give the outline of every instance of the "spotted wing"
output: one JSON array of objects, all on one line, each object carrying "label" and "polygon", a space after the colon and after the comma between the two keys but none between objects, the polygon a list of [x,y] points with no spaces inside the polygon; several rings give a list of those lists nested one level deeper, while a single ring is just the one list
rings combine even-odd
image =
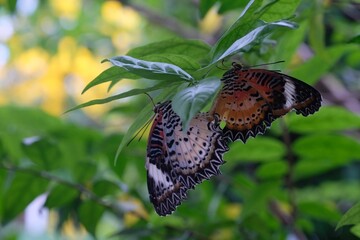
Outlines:
[{"label": "spotted wing", "polygon": [[171,108],[171,102],[166,102],[156,108],[157,114],[150,133],[147,152],[147,161],[148,187],[150,199],[159,215],[164,215],[171,214],[186,196],[187,190],[194,187],[197,183],[209,178],[213,175],[219,174],[219,167],[223,163],[222,156],[224,152],[228,150],[227,146],[222,142],[222,132],[217,122],[211,120],[210,115],[204,114],[197,115],[189,124],[189,128],[186,132],[182,131],[182,125],[179,117]]},{"label": "spotted wing", "polygon": [[265,132],[266,128],[270,125],[274,118],[273,117],[271,105],[267,101],[259,92],[257,89],[252,86],[245,80],[239,80],[234,76],[231,78],[223,79],[224,86],[218,95],[210,112],[214,115],[218,116],[221,120],[226,122],[226,125],[223,131],[225,136],[230,138],[233,141],[239,139],[245,142],[249,137],[253,137],[260,133],[261,134]]},{"label": "spotted wing", "polygon": [[187,188],[182,183],[178,181],[178,177],[173,170],[172,165],[169,158],[164,127],[164,122],[168,121],[169,115],[168,111],[171,107],[167,102],[156,107],[156,115],[150,131],[150,134],[148,139],[146,164],[147,174],[147,182],[150,200],[159,215],[164,216],[171,213],[175,210],[176,206],[180,205],[182,200],[186,197]]},{"label": "spotted wing", "polygon": [[305,116],[312,114],[319,110],[322,101],[320,93],[313,87],[297,79],[284,74],[268,70],[258,69],[251,69],[247,70],[243,70],[239,75],[239,78],[246,78],[253,87],[256,88],[271,106],[274,117],[276,118],[284,115],[293,109],[295,109],[296,113]]},{"label": "spotted wing", "polygon": [[321,96],[319,92],[309,85],[301,81],[286,75],[277,72],[261,69],[244,69],[239,65],[235,64],[233,68],[224,74],[222,80],[224,84],[223,88],[218,95],[211,111],[212,114],[218,115],[221,120],[226,121],[226,125],[224,129],[224,136],[229,137],[232,142],[239,139],[245,142],[250,136],[255,137],[258,133],[263,134],[266,130],[276,118],[283,116],[291,110],[295,109],[297,114],[308,115],[318,111],[321,105]]},{"label": "spotted wing", "polygon": [[196,184],[201,183],[203,180],[208,179],[212,176],[220,174],[219,168],[224,162],[222,158],[224,154],[228,149],[222,138],[222,130],[220,129],[218,121],[212,119],[211,115],[207,113],[200,113],[194,118],[190,122],[188,130],[184,131],[181,126],[180,118],[177,115],[173,120],[176,125],[175,129],[169,129],[166,135],[171,135],[175,137],[167,140],[169,152],[169,157],[173,168],[180,182],[189,189],[194,188]]}]

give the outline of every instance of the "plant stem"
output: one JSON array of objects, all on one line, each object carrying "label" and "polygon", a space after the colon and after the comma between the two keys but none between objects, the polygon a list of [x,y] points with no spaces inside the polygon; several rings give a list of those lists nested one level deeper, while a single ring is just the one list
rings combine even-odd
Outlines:
[{"label": "plant stem", "polygon": [[285,184],[288,190],[288,193],[289,203],[291,207],[291,213],[290,217],[289,215],[285,224],[289,226],[294,234],[296,235],[298,239],[303,240],[303,239],[307,239],[304,233],[299,230],[295,225],[295,224],[297,217],[297,208],[295,192],[294,177],[294,173],[295,163],[296,161],[295,156],[292,150],[292,143],[290,134],[287,126],[283,118],[280,119],[280,124],[283,134],[283,140],[285,144],[286,148],[286,160],[288,164],[288,173],[285,179]]},{"label": "plant stem", "polygon": [[[19,172],[32,175],[38,177],[51,181],[55,182],[59,184],[67,186],[77,190],[78,192],[82,194],[90,200],[100,205],[114,213],[116,216],[121,217],[124,213],[116,204],[105,200],[97,195],[89,189],[83,185],[78,183],[74,183],[51,174],[49,172],[28,168],[20,167],[13,165],[5,164],[0,164],[0,168],[8,171]],[[135,211],[133,212],[138,218],[144,219],[144,217],[139,214]]]}]

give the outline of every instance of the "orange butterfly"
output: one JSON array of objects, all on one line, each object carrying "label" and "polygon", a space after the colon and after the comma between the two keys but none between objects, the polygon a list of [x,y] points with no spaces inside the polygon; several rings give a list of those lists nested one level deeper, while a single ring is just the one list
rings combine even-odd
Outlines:
[{"label": "orange butterfly", "polygon": [[245,68],[239,64],[233,62],[233,68],[226,72],[223,76],[221,80],[224,84],[216,99],[210,112],[213,115],[226,122],[224,130],[224,136],[228,137],[231,141],[235,141],[239,139],[245,142],[250,137],[255,137],[258,133],[263,134],[275,119],[284,115],[294,108],[296,113],[305,116],[312,114],[319,110],[322,101],[320,93],[315,89],[309,85],[299,80],[284,74],[274,71],[262,69],[253,69]]}]

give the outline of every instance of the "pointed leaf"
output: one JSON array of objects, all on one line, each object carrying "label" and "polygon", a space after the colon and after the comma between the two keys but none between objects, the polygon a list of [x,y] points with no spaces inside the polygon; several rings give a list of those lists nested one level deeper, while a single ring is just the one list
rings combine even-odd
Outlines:
[{"label": "pointed leaf", "polygon": [[299,6],[300,0],[283,0],[279,1],[275,1],[271,4],[267,10],[261,17],[261,19],[268,22],[277,20],[284,19],[291,17]]},{"label": "pointed leaf", "polygon": [[194,81],[193,77],[188,73],[179,67],[175,65],[167,63],[161,62],[156,62],[146,61],[135,58],[128,56],[118,56],[113,58],[107,59],[107,61],[110,61],[113,65],[121,67],[127,70],[132,73],[145,78],[157,80],[170,80],[174,81],[178,80],[185,81],[183,80],[190,81]]},{"label": "pointed leaf", "polygon": [[148,44],[147,45],[135,48],[129,51],[127,55],[136,58],[141,58],[147,60],[149,60],[144,58],[150,55],[157,55],[161,54],[165,55],[165,56],[169,54],[174,55],[180,55],[189,57],[196,62],[200,62],[207,57],[211,47],[202,41],[198,40],[192,40],[176,38],[166,40]]},{"label": "pointed leaf", "polygon": [[197,70],[201,67],[198,61],[197,61],[189,56],[182,55],[178,54],[155,54],[143,57],[142,56],[142,60],[153,62],[162,62],[172,64],[177,66],[188,73],[191,74]]},{"label": "pointed leaf", "polygon": [[345,44],[341,45],[336,45],[328,48],[321,54],[317,54],[306,62],[301,65],[290,73],[290,75],[303,81],[307,83],[312,84],[316,83],[322,75],[326,74],[331,68],[335,66],[336,63],[341,57],[350,52],[355,52],[359,51],[359,46],[355,44]]},{"label": "pointed leaf", "polygon": [[213,6],[217,1],[218,0],[201,0],[199,4],[199,10],[201,19],[202,18],[204,18],[207,13]]},{"label": "pointed leaf", "polygon": [[279,160],[284,158],[286,152],[284,144],[280,141],[273,138],[266,137],[262,136],[258,136],[255,138],[251,138],[244,144],[238,141],[231,144],[229,152],[225,156],[225,160],[228,161],[229,165],[233,163],[239,162],[262,162]]},{"label": "pointed leaf", "polygon": [[58,185],[51,189],[51,190],[47,197],[46,201],[44,205],[49,208],[61,207],[71,202],[76,198],[79,196],[79,191],[75,189],[67,186],[65,185]]},{"label": "pointed leaf", "polygon": [[104,207],[91,201],[86,201],[81,204],[79,208],[79,217],[80,221],[84,226],[88,232],[94,236],[96,231],[96,227],[99,221],[105,210]]},{"label": "pointed leaf", "polygon": [[358,203],[347,211],[342,217],[338,223],[336,227],[336,231],[337,230],[343,226],[347,225],[358,224],[360,223],[360,202]]},{"label": "pointed leaf", "polygon": [[[242,13],[238,19],[223,35],[216,43],[212,50],[212,63],[215,63],[225,57],[235,53],[246,47],[248,48],[257,41],[261,40],[275,28],[280,26],[294,28],[296,24],[286,21],[279,21],[271,23],[266,23],[260,20],[262,16],[270,9],[280,1],[273,1],[263,7],[263,0],[256,0],[258,1],[251,0],[245,8]],[[261,23],[261,26],[258,25]]]},{"label": "pointed leaf", "polygon": [[65,113],[76,110],[82,108],[94,105],[107,103],[116,100],[144,93],[146,93],[160,89],[166,87],[174,85],[174,83],[162,82],[158,83],[158,84],[148,88],[142,89],[133,89],[129,91],[119,94],[107,98],[101,99],[97,99],[81,104],[66,111]]},{"label": "pointed leaf", "polygon": [[329,163],[332,162],[340,164],[346,164],[350,161],[356,159],[360,159],[360,143],[356,140],[350,137],[337,134],[325,134],[321,135],[315,135],[305,136],[300,138],[294,142],[293,147],[294,152],[299,156],[303,158],[310,159],[314,160],[314,164],[322,160]]},{"label": "pointed leaf", "polygon": [[45,193],[48,183],[49,182],[41,178],[36,177],[30,174],[16,173],[15,177],[12,181],[10,186],[4,194],[5,198],[2,200],[3,210],[2,223],[5,224],[9,222],[19,214],[37,197],[41,194]]},{"label": "pointed leaf", "polygon": [[283,177],[284,175],[288,173],[288,163],[285,161],[274,161],[272,162],[260,164],[262,165],[257,169],[256,174],[256,176],[260,178],[260,179],[279,178]]},{"label": "pointed leaf", "polygon": [[248,49],[244,49],[247,50],[254,44],[263,39],[273,30],[278,27],[282,27],[295,28],[298,26],[296,24],[288,21],[278,21],[276,22],[270,23],[256,28],[242,37],[238,39],[229,46],[229,48],[224,51],[225,52],[220,51],[214,55],[215,57],[212,62],[217,62],[238,52],[246,47]]},{"label": "pointed leaf", "polygon": [[304,118],[294,114],[291,114],[288,119],[289,121],[289,130],[300,133],[323,132],[334,131],[332,132],[345,130],[356,129],[360,128],[360,116],[342,107],[330,106],[324,106],[315,114],[306,118]]},{"label": "pointed leaf", "polygon": [[326,204],[323,202],[306,201],[302,201],[298,203],[298,207],[299,211],[302,215],[306,215],[316,219],[331,223],[337,222],[340,219],[341,215],[333,204]]},{"label": "pointed leaf", "polygon": [[131,125],[124,136],[120,143],[116,153],[114,161],[114,165],[116,165],[120,154],[124,147],[128,145],[130,140],[131,140],[138,130],[139,129],[146,124],[146,123],[150,118],[153,114],[153,107],[154,107],[152,103],[149,103],[149,104],[145,106]]},{"label": "pointed leaf", "polygon": [[107,82],[111,81],[112,82],[117,82],[122,79],[124,78],[131,79],[135,79],[139,78],[138,76],[129,72],[125,69],[116,66],[112,66],[104,71],[93,80],[86,86],[82,92],[82,94],[84,93],[91,88],[97,85]]},{"label": "pointed leaf", "polygon": [[350,162],[360,158],[360,144],[357,140],[341,135],[330,134],[324,135],[313,135],[302,137],[295,141],[293,145],[293,150],[301,160],[295,165],[295,179],[301,179],[319,174],[350,163]]},{"label": "pointed leaf", "polygon": [[208,104],[215,94],[220,86],[221,82],[218,78],[208,78],[203,80],[196,85],[191,87],[186,88],[176,94],[173,99],[172,106],[174,110],[181,118],[183,123],[184,129],[187,129],[188,124],[193,117],[203,108]]}]

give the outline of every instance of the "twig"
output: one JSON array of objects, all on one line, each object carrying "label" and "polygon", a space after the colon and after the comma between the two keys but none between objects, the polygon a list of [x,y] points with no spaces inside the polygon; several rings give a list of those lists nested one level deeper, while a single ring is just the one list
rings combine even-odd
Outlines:
[{"label": "twig", "polygon": [[269,202],[269,207],[271,211],[274,215],[278,217],[279,220],[281,221],[283,225],[288,226],[291,228],[292,232],[297,238],[299,240],[306,240],[307,238],[305,234],[294,226],[294,220],[293,216],[290,215],[281,210],[281,209],[277,203],[277,202],[273,200]]},{"label": "twig", "polygon": [[213,44],[216,40],[214,37],[200,33],[197,29],[185,25],[180,23],[176,19],[164,16],[159,13],[152,10],[141,5],[136,4],[131,1],[125,1],[117,0],[122,3],[132,8],[138,12],[143,16],[148,19],[148,21],[156,25],[160,26],[169,30],[184,38],[193,39],[202,39],[209,44]]},{"label": "twig", "polygon": [[[283,133],[283,140],[285,144],[286,148],[286,158],[288,165],[288,173],[285,179],[285,183],[287,187],[288,191],[289,202],[291,207],[291,214],[285,217],[280,210],[277,206],[278,205],[273,203],[271,208],[275,214],[279,217],[279,219],[283,221],[283,223],[291,228],[293,233],[296,235],[299,240],[303,240],[306,239],[305,234],[295,227],[295,223],[297,216],[297,207],[296,202],[294,181],[294,177],[295,157],[291,147],[291,137],[284,119],[280,119],[280,125],[282,129]],[[274,211],[274,209],[277,210],[278,211]]]},{"label": "twig", "polygon": [[294,218],[296,215],[296,205],[295,198],[294,185],[293,178],[294,174],[295,158],[291,148],[291,140],[289,132],[284,120],[280,118],[280,125],[282,129],[283,133],[283,140],[285,144],[286,148],[286,158],[288,165],[288,173],[285,180],[285,183],[288,189],[289,197],[289,201],[293,210],[292,214]]},{"label": "twig", "polygon": [[[85,196],[90,200],[96,203],[113,212],[116,216],[120,217],[124,214],[119,207],[115,204],[105,200],[97,195],[93,192],[84,186],[80,184],[71,182],[51,174],[47,172],[29,168],[25,168],[7,164],[0,164],[0,168],[10,171],[19,172],[43,178],[48,180],[53,181],[59,184],[67,186],[77,190],[77,191]],[[145,218],[139,214],[135,211],[131,212],[141,219]]]}]

